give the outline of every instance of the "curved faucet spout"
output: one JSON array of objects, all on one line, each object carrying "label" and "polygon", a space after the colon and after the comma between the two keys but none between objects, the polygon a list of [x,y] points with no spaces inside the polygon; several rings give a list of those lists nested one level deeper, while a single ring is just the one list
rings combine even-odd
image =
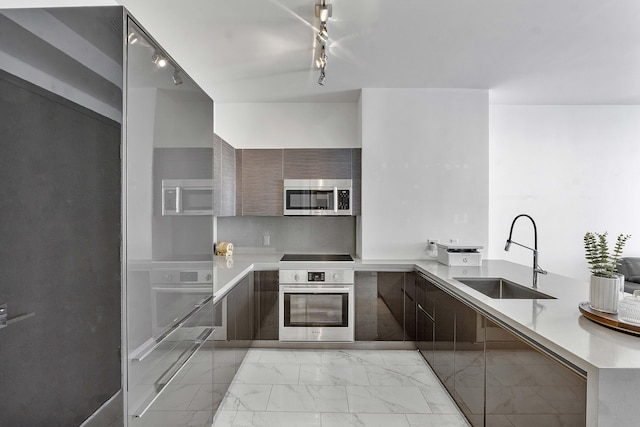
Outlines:
[{"label": "curved faucet spout", "polygon": [[[537,274],[547,274],[547,272],[541,268],[538,264],[537,234],[537,227],[535,222],[532,217],[526,214],[519,214],[513,219],[510,229],[509,236],[506,242],[505,247],[505,251],[509,251],[511,244],[514,244],[533,251],[533,288],[537,288]],[[517,220],[522,217],[525,217],[529,219],[533,225],[534,233],[534,248],[529,247],[521,244],[513,240],[512,237],[514,226]]]}]

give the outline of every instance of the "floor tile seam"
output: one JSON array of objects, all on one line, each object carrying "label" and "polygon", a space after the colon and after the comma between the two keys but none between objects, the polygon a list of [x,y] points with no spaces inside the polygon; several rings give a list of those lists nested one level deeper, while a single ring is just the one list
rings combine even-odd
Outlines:
[{"label": "floor tile seam", "polygon": [[[191,410],[189,408],[193,403],[197,395],[198,395],[205,385],[206,384],[199,384],[200,387],[198,389],[193,395],[193,396],[187,406],[187,410]],[[213,394],[213,391],[212,392]]]}]

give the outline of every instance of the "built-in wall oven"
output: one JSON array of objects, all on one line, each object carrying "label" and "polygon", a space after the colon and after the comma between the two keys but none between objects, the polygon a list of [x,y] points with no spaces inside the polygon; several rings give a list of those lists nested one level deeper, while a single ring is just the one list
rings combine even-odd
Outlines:
[{"label": "built-in wall oven", "polygon": [[[151,300],[152,330],[154,337],[161,335],[175,324],[177,320],[196,308],[213,295],[213,277],[211,269],[201,268],[190,268],[185,266],[173,268],[155,268],[151,270]],[[215,339],[226,339],[226,298],[214,313],[211,313],[212,303],[203,308],[202,318],[211,320],[201,325],[215,328]]]},{"label": "built-in wall oven", "polygon": [[284,215],[315,216],[319,215],[340,216],[347,216],[352,215],[352,180],[348,179],[316,179],[312,180],[290,179],[284,179]]},{"label": "built-in wall oven", "polygon": [[310,341],[353,342],[355,337],[354,314],[355,307],[354,294],[354,268],[327,269],[321,268],[309,270],[280,268],[279,273],[279,341]]},{"label": "built-in wall oven", "polygon": [[212,215],[213,211],[213,184],[211,179],[164,179],[162,182],[162,216],[189,215]]}]

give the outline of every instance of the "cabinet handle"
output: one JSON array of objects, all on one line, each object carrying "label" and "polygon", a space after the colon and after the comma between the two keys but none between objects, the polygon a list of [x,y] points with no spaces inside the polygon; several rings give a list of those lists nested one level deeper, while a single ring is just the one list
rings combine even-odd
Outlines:
[{"label": "cabinet handle", "polygon": [[333,191],[334,193],[334,213],[336,213],[337,215],[338,209],[338,188],[336,187],[335,186]]},{"label": "cabinet handle", "polygon": [[181,213],[182,209],[182,188],[178,186],[176,188],[176,204],[175,209],[177,214]]},{"label": "cabinet handle", "polygon": [[8,304],[3,302],[0,306],[0,330],[12,324],[29,318],[35,316],[35,312],[30,313],[17,316],[12,318],[8,318]]},{"label": "cabinet handle", "polygon": [[176,331],[185,323],[192,317],[205,307],[213,298],[213,296],[209,296],[195,305],[193,309],[186,315],[177,321],[172,325],[162,334],[159,337],[155,339],[155,342],[151,348],[150,348],[141,355],[137,357],[132,359],[132,360],[140,362],[142,361],[150,354],[164,341]]},{"label": "cabinet handle", "polygon": [[206,328],[200,336],[194,340],[193,346],[182,354],[190,353],[180,366],[165,383],[158,386],[157,392],[151,400],[143,406],[141,410],[135,412],[134,417],[138,418],[143,416],[151,406],[158,398],[166,388],[176,377],[196,353],[204,344],[210,336],[214,333],[215,329],[213,328]]},{"label": "cabinet handle", "polygon": [[417,308],[425,314],[431,321],[435,323],[435,319],[426,311],[420,303],[418,303],[417,306]]}]

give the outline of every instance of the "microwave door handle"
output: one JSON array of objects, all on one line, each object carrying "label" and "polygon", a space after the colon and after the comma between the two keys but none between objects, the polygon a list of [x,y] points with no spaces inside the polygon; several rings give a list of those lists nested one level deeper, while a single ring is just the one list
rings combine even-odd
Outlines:
[{"label": "microwave door handle", "polygon": [[334,213],[338,214],[338,188],[336,187],[334,187]]},{"label": "microwave door handle", "polygon": [[182,213],[182,188],[178,186],[176,186],[176,204],[175,208],[177,214]]}]

